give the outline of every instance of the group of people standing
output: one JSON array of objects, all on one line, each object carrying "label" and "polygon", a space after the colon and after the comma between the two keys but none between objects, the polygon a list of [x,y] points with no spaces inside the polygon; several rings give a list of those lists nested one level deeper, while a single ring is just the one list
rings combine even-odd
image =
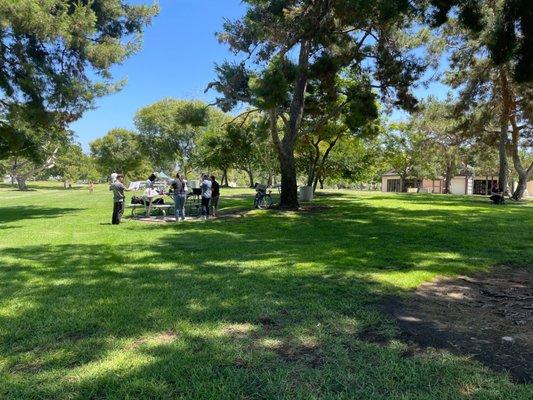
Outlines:
[{"label": "group of people standing", "polygon": [[[215,176],[205,174],[201,175],[200,192],[201,201],[200,208],[201,218],[205,220],[211,216],[216,217],[219,203],[220,193],[220,186]],[[189,191],[187,184],[187,180],[178,172],[175,177],[171,182],[169,192],[162,191],[160,194],[166,194],[173,198],[175,206],[175,219],[177,223],[185,219],[185,206]],[[124,176],[120,174],[114,174],[109,190],[113,192],[114,203],[112,219],[112,224],[120,224],[124,209],[125,197],[124,192],[132,190],[125,187],[124,183]],[[154,183],[157,177],[154,173],[146,181],[146,191],[154,191]]]},{"label": "group of people standing", "polygon": [[[210,216],[216,217],[218,208],[220,193],[220,186],[213,175],[209,176],[203,173],[200,186],[201,196],[200,210],[202,219],[206,219]],[[181,174],[177,173],[176,178],[172,181],[170,194],[172,195],[175,205],[175,215],[177,223],[185,219],[185,205],[188,194],[187,182]]]}]

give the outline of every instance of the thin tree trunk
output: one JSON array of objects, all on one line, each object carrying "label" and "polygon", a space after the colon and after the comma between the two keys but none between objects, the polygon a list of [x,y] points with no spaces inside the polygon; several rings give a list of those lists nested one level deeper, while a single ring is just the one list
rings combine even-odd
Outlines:
[{"label": "thin tree trunk", "polygon": [[223,171],[221,179],[221,184],[223,187],[227,187],[229,186],[228,181],[227,173],[227,169],[223,169]]},{"label": "thin tree trunk", "polygon": [[[325,178],[324,175],[324,171],[325,165],[329,155],[333,148],[336,144],[341,135],[340,133],[339,133],[332,142],[330,142],[323,156],[317,171],[316,174],[318,180],[322,179],[320,187],[320,189],[323,189],[323,182]],[[316,190],[316,185],[317,187],[316,179],[313,186],[313,194]]]},{"label": "thin tree trunk", "polygon": [[453,177],[453,163],[449,160],[447,160],[445,178],[445,186],[444,193],[446,194],[450,194],[451,192],[451,181]]},{"label": "thin tree trunk", "polygon": [[247,169],[244,171],[248,174],[249,182],[249,187],[252,188],[254,187],[254,178],[253,171],[251,169]]},{"label": "thin tree trunk", "polygon": [[320,157],[319,140],[319,142],[315,143],[312,143],[314,150],[314,155],[312,156],[312,160],[309,166],[308,177],[307,182],[307,186],[312,186],[314,181],[317,176],[317,167]]}]

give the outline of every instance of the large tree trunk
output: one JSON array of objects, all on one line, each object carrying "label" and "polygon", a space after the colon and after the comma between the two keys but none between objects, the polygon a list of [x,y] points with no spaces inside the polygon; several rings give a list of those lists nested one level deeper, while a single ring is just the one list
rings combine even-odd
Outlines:
[{"label": "large tree trunk", "polygon": [[527,187],[527,183],[533,171],[533,161],[527,169],[523,166],[519,153],[520,131],[523,127],[519,127],[516,117],[516,103],[514,94],[509,87],[508,94],[510,106],[509,121],[511,124],[512,129],[511,133],[511,153],[514,167],[519,178],[517,186],[512,195],[512,199],[521,200]]},{"label": "large tree trunk", "polygon": [[19,189],[19,190],[24,191],[28,191],[27,183],[27,179],[28,179],[45,170],[52,168],[55,164],[57,153],[60,148],[55,148],[51,155],[45,161],[42,165],[38,166],[34,166],[34,168],[24,173],[20,172],[21,168],[27,166],[27,163],[17,164],[13,168]]},{"label": "large tree trunk", "polygon": [[522,199],[527,188],[527,183],[529,179],[530,174],[528,174],[520,175],[519,178],[517,186],[513,194],[512,198],[517,201]]},{"label": "large tree trunk", "polygon": [[508,130],[507,122],[503,123],[502,121],[501,131],[499,139],[499,177],[498,175],[499,182],[499,186],[504,193],[508,192],[508,177],[509,165],[507,155],[507,141],[508,143],[507,128]]},{"label": "large tree trunk", "polygon": [[29,190],[27,184],[27,179],[25,176],[17,175],[16,178],[17,183],[19,190],[23,191],[27,191]]},{"label": "large tree trunk", "polygon": [[283,209],[298,209],[299,207],[297,192],[297,186],[296,171],[294,159],[294,148],[303,114],[305,102],[305,95],[308,79],[307,75],[309,62],[310,44],[307,40],[303,40],[300,44],[298,71],[292,101],[291,103],[288,122],[286,126],[284,137],[280,141],[277,131],[277,125],[273,138],[277,148],[281,169],[281,194],[279,207]]},{"label": "large tree trunk", "polygon": [[296,209],[299,207],[297,191],[297,186],[296,171],[293,152],[290,151],[284,154],[280,153],[279,157],[281,168],[281,191],[280,208],[289,209]]},{"label": "large tree trunk", "polygon": [[500,124],[499,147],[499,188],[503,191],[504,195],[509,193],[508,185],[509,165],[507,155],[508,136],[509,124],[509,119],[511,112],[511,105],[508,81],[506,73],[502,67],[499,75],[502,103],[501,104]]}]

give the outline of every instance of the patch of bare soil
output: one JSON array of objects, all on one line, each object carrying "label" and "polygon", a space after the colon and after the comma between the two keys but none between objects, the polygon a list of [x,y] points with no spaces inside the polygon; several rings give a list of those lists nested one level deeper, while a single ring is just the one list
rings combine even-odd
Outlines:
[{"label": "patch of bare soil", "polygon": [[276,205],[271,207],[270,209],[275,211],[284,212],[289,211],[287,212],[306,213],[313,213],[322,212],[324,211],[332,208],[332,206],[328,205],[321,205],[307,204],[303,204],[305,205],[300,205],[298,209],[288,209],[280,208],[280,207]]},{"label": "patch of bare soil", "polygon": [[528,267],[518,268],[496,267],[491,272],[453,278],[445,278],[421,285],[418,289],[406,298],[389,298],[380,305],[382,309],[396,320],[402,332],[402,337],[413,344],[412,348],[418,351],[428,348],[445,349],[455,354],[471,356],[493,370],[508,372],[517,382],[528,383],[533,382],[533,269]]},{"label": "patch of bare soil", "polygon": [[332,208],[332,206],[326,205],[301,205],[298,210],[298,212],[311,213],[323,212],[324,211]]},{"label": "patch of bare soil", "polygon": [[275,349],[279,357],[286,362],[293,362],[298,361],[303,362],[309,365],[313,368],[321,368],[325,363],[325,357],[319,343],[315,340],[309,340],[299,343],[295,343],[288,341],[284,341],[280,346]]},{"label": "patch of bare soil", "polygon": [[167,330],[169,331],[164,331],[151,336],[147,336],[141,337],[130,344],[127,348],[127,350],[131,350],[136,349],[145,344],[150,343],[157,345],[161,345],[168,344],[172,342],[178,338],[178,333],[172,330]]}]

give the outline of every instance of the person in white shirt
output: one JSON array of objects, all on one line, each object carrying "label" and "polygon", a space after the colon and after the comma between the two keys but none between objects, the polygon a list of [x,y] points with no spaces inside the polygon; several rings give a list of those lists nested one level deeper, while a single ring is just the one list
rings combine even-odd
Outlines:
[{"label": "person in white shirt", "polygon": [[201,210],[203,219],[207,219],[209,215],[209,205],[212,194],[212,183],[208,176],[206,174],[202,175],[201,192]]}]

